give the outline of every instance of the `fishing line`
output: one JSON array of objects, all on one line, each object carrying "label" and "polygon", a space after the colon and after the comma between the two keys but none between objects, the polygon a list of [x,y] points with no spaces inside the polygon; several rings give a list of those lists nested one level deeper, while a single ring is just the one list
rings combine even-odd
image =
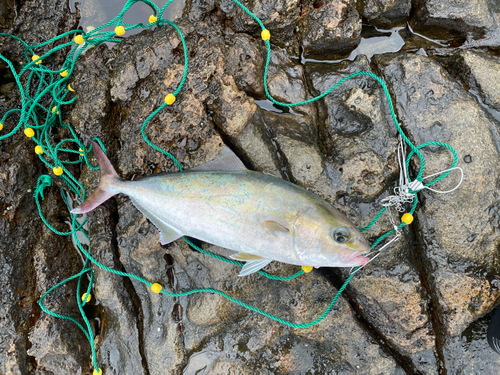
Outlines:
[{"label": "fishing line", "polygon": [[[184,68],[182,77],[175,91],[166,95],[163,103],[146,118],[141,128],[141,135],[149,146],[170,158],[182,172],[183,168],[177,159],[171,154],[152,143],[146,134],[146,127],[151,120],[167,106],[173,105],[187,78],[189,64],[187,47],[183,33],[177,25],[163,17],[163,13],[173,0],[169,0],[161,9],[150,0],[128,0],[118,15],[107,23],[87,32],[72,30],[39,44],[29,45],[16,36],[0,32],[0,36],[11,38],[24,47],[24,58],[17,70],[12,62],[4,56],[0,56],[10,69],[19,90],[21,98],[21,107],[8,110],[0,119],[0,140],[6,139],[22,129],[25,135],[34,142],[34,151],[40,159],[66,187],[61,193],[69,212],[73,207],[66,194],[72,192],[82,203],[86,197],[86,190],[67,167],[72,165],[84,163],[89,169],[97,170],[97,166],[91,165],[88,156],[93,146],[87,148],[71,126],[63,122],[64,107],[75,102],[78,96],[71,83],[77,59],[89,48],[107,42],[119,43],[127,32],[134,29],[151,29],[155,26],[161,28],[168,25],[178,33],[184,52]],[[407,203],[412,205],[409,211],[401,217],[401,223],[397,225],[393,222],[393,229],[380,236],[371,246],[371,251],[391,235],[397,234],[378,250],[371,252],[371,262],[381,254],[383,250],[400,237],[400,229],[411,223],[418,201],[416,193],[424,188],[439,193],[448,193],[458,189],[463,179],[463,171],[457,166],[458,156],[453,148],[445,143],[429,142],[415,147],[406,136],[398,123],[387,85],[378,76],[370,72],[359,72],[346,76],[322,94],[310,99],[294,103],[285,103],[275,100],[268,91],[267,78],[271,55],[271,33],[265,27],[261,20],[237,0],[232,0],[245,12],[257,22],[261,29],[261,37],[267,47],[267,54],[263,79],[266,96],[275,104],[284,107],[291,107],[311,103],[324,97],[348,80],[363,76],[371,77],[379,83],[387,99],[394,125],[399,133],[398,158],[400,166],[400,177],[399,186],[395,188],[395,195],[382,200],[382,208],[368,225],[359,230],[363,232],[370,229],[391,206],[395,206],[396,210],[404,212],[403,205]],[[98,366],[92,329],[82,307],[90,301],[94,274],[91,264],[115,274],[134,279],[150,287],[153,292],[172,297],[187,296],[196,293],[210,293],[217,294],[243,307],[293,328],[306,328],[321,322],[329,313],[355,273],[364,267],[356,267],[350,274],[323,313],[311,322],[298,324],[280,318],[236,299],[219,290],[208,288],[195,289],[179,293],[165,291],[160,284],[151,282],[133,274],[112,269],[94,259],[90,253],[90,245],[84,246],[76,235],[79,231],[90,244],[90,237],[85,229],[88,218],[80,218],[70,213],[71,223],[70,232],[57,231],[44,217],[40,201],[45,199],[43,190],[53,185],[53,177],[47,174],[39,176],[33,193],[40,218],[51,231],[62,236],[71,236],[77,248],[84,256],[84,263],[80,272],[55,285],[42,295],[39,301],[41,309],[49,315],[71,321],[84,333],[91,347],[94,375],[103,373]],[[72,317],[56,313],[46,308],[42,302],[52,291],[77,278],[76,300],[84,325]],[[420,149],[431,145],[445,147],[453,154],[453,161],[449,169],[422,178],[425,166],[425,161]],[[123,15],[137,2],[145,3],[153,11],[147,23],[130,24],[123,22]],[[460,169],[461,179],[457,186],[449,191],[438,191],[428,187],[442,179],[455,169]],[[260,270],[259,274],[273,280],[284,281],[291,280],[310,271],[312,267],[303,266],[297,273],[289,276],[274,276]],[[242,267],[243,263],[205,251],[184,237],[185,242],[203,254]],[[409,180],[409,164],[413,155],[418,157],[420,166],[415,180]],[[62,65],[57,67],[50,63],[50,57],[59,50],[67,54]],[[65,128],[71,136],[56,143],[52,135],[56,127]],[[84,294],[80,293],[84,275],[90,279]],[[18,123],[5,134],[1,135],[4,125]],[[93,138],[105,152],[105,148],[99,138]],[[43,55],[37,55],[36,51],[49,48]],[[436,177],[433,181],[424,184],[424,179]],[[411,150],[405,160],[406,146]],[[115,30],[103,30],[113,26]]]}]

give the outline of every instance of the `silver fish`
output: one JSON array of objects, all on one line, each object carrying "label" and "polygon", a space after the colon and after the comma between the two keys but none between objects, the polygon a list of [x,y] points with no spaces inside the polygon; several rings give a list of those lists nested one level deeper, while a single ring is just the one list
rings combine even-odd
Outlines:
[{"label": "silver fish", "polygon": [[235,251],[231,258],[246,262],[239,275],[244,276],[260,270],[273,260],[295,265],[321,267],[352,267],[366,264],[370,259],[362,255],[369,252],[369,245],[358,230],[348,218],[321,198],[306,190],[279,178],[248,170],[234,153],[226,146],[214,160],[182,173],[158,174],[135,181],[125,181],[120,178],[99,146],[93,141],[93,146],[101,171],[101,179],[97,190],[80,206],[70,212],[77,214],[89,212],[114,195],[120,193],[128,195],[135,206],[160,230],[160,244],[167,244],[185,235]]}]

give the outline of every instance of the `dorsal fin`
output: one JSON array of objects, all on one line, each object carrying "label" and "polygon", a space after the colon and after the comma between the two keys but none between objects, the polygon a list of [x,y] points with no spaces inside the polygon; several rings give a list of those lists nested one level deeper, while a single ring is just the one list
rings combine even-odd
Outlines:
[{"label": "dorsal fin", "polygon": [[227,170],[245,170],[247,169],[238,157],[233,153],[229,147],[225,146],[217,157],[210,161],[190,169],[190,171],[204,171]]}]

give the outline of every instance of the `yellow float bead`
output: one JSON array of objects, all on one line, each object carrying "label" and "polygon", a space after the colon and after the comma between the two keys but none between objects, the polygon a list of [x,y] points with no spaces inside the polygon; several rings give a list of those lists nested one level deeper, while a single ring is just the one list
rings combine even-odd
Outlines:
[{"label": "yellow float bead", "polygon": [[33,129],[28,127],[24,131],[25,135],[30,138],[34,136],[35,134],[35,133]]},{"label": "yellow float bead", "polygon": [[151,289],[154,293],[158,293],[157,294],[161,292],[162,288],[163,287],[159,284],[157,283],[153,283],[155,284],[152,284]]},{"label": "yellow float bead", "polygon": [[[32,61],[34,61],[40,58],[39,57],[38,55],[33,55],[32,57]],[[41,60],[37,61],[35,64],[37,65],[41,63],[43,61]]]},{"label": "yellow float bead", "polygon": [[3,125],[4,124],[0,123],[0,132],[3,128]]},{"label": "yellow float bead", "polygon": [[302,270],[306,273],[308,273],[312,271],[313,267],[314,266],[302,266]]},{"label": "yellow float bead", "polygon": [[115,29],[115,31],[116,35],[120,36],[125,34],[125,28],[122,26],[117,26]]},{"label": "yellow float bead", "polygon": [[82,44],[84,41],[84,39],[82,35],[78,35],[74,38],[74,42],[77,44]]},{"label": "yellow float bead", "polygon": [[70,85],[69,83],[68,86],[69,91],[74,92],[74,90]]},{"label": "yellow float bead", "polygon": [[412,223],[414,218],[413,219],[413,215],[409,213],[405,213],[401,218],[401,221],[406,224],[408,225]]},{"label": "yellow float bead", "polygon": [[261,36],[264,41],[270,39],[270,34],[269,30],[266,29],[261,32]]},{"label": "yellow float bead", "polygon": [[99,367],[98,369],[94,369],[93,374],[94,375],[101,375],[102,373],[102,371]]},{"label": "yellow float bead", "polygon": [[43,154],[43,148],[39,145],[38,144],[35,148],[35,153],[38,155]]},{"label": "yellow float bead", "polygon": [[176,99],[176,97],[172,94],[168,94],[165,98],[165,103],[168,105],[170,105],[174,103]]},{"label": "yellow float bead", "polygon": [[[57,107],[58,106],[54,106],[52,109],[52,113],[54,113],[56,111]],[[56,114],[59,114],[59,112],[58,110]]]},{"label": "yellow float bead", "polygon": [[157,17],[156,17],[153,15],[152,14],[149,18],[149,23],[153,23],[157,21]]},{"label": "yellow float bead", "polygon": [[91,294],[89,293],[85,299],[86,294],[83,294],[81,298],[81,300],[85,302],[86,303],[88,303],[91,299]]},{"label": "yellow float bead", "polygon": [[67,70],[64,71],[59,74],[63,77],[69,76],[67,75],[69,74]]},{"label": "yellow float bead", "polygon": [[62,167],[54,167],[53,169],[53,173],[57,176],[59,176],[63,174],[63,170]]}]

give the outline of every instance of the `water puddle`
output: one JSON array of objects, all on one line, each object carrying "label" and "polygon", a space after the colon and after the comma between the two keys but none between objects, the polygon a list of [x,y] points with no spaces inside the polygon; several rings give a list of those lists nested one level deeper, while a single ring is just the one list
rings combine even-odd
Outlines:
[{"label": "water puddle", "polygon": [[[71,12],[76,12],[77,7],[81,16],[79,25],[84,31],[88,32],[108,22],[116,16],[123,8],[127,0],[70,0],[69,4]],[[124,14],[123,22],[134,24],[140,23],[147,24],[149,16],[153,14],[152,9],[142,2],[136,3]],[[169,20],[172,21],[181,17],[185,4],[185,0],[177,0],[170,4],[164,12],[164,17]],[[144,29],[136,29],[127,32],[125,36],[137,34]],[[105,31],[114,29],[115,26],[103,29]],[[108,43],[108,46],[112,46],[115,43]],[[161,8],[163,3],[157,5]]]},{"label": "water puddle", "polygon": [[301,116],[301,114],[297,112],[295,112],[292,108],[288,107],[282,107],[275,104],[271,101],[266,99],[267,100],[254,100],[254,103],[258,105],[261,108],[266,111],[268,111],[282,114],[285,113]]},{"label": "water puddle", "polygon": [[[391,29],[381,29],[371,25],[364,24],[362,29],[360,45],[350,53],[348,57],[332,60],[322,60],[307,58],[302,55],[299,57],[292,57],[292,59],[303,65],[307,63],[335,64],[345,61],[354,61],[357,56],[364,55],[370,60],[375,54],[394,53],[406,49],[416,50],[415,53],[427,56],[425,48],[430,47],[448,47],[448,42],[444,42],[440,39],[433,39],[414,31],[409,24],[405,26],[395,27]],[[264,110],[282,114],[287,113],[295,115],[301,115],[290,108],[277,106],[269,100],[255,100],[254,103]]]},{"label": "water puddle", "polygon": [[409,24],[408,23],[407,28],[408,32],[413,35],[423,39],[434,44],[436,44],[442,47],[449,47],[450,45],[439,40],[430,38],[422,34],[418,33],[413,30]]},{"label": "water puddle", "polygon": [[396,27],[388,30],[380,29],[370,25],[363,25],[361,36],[361,41],[357,48],[353,50],[347,58],[335,60],[320,60],[304,58],[303,53],[300,59],[302,64],[309,62],[320,63],[339,63],[343,61],[352,61],[359,55],[366,55],[370,61],[372,56],[376,54],[388,53],[393,52],[397,52],[401,50],[406,43],[401,35],[401,31],[405,29],[405,27]]}]

